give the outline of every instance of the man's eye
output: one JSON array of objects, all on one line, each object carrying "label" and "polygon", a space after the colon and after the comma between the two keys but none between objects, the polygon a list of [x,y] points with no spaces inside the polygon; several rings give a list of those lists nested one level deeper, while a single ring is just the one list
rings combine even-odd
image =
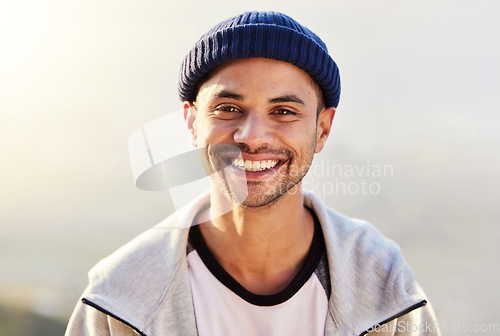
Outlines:
[{"label": "man's eye", "polygon": [[242,111],[237,107],[232,105],[228,105],[222,104],[218,106],[216,106],[213,110],[213,114],[216,118],[225,120],[236,119],[238,118],[242,115]]},{"label": "man's eye", "polygon": [[239,112],[239,109],[233,106],[227,105],[223,105],[215,108],[216,111],[223,112],[227,112],[234,113]]},{"label": "man's eye", "polygon": [[296,114],[296,113],[290,110],[286,109],[276,109],[274,113],[278,115],[289,116],[295,116]]}]

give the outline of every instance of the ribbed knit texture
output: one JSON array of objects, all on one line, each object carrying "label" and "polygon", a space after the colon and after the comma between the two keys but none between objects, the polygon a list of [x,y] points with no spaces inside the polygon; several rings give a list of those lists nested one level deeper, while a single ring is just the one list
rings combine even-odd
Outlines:
[{"label": "ribbed knit texture", "polygon": [[179,85],[179,94],[182,101],[194,101],[197,85],[200,79],[218,66],[231,60],[256,57],[261,57],[283,61],[293,64],[307,72],[319,85],[323,91],[326,107],[338,106],[340,95],[340,79],[338,67],[329,54],[326,46],[320,38],[307,28],[301,25],[293,19],[283,14],[274,12],[248,12],[219,23],[203,36],[194,46],[184,59],[181,70]]}]

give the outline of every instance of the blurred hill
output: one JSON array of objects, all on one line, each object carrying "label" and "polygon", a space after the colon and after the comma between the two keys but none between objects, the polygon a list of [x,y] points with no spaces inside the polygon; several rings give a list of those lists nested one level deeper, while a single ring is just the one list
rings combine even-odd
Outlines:
[{"label": "blurred hill", "polygon": [[0,306],[0,336],[52,336],[63,335],[65,331],[66,322],[61,321],[42,316],[29,311],[10,307]]}]

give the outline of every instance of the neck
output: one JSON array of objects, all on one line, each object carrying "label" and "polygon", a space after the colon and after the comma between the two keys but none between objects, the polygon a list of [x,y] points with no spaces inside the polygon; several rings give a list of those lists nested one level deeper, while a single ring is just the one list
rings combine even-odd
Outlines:
[{"label": "neck", "polygon": [[303,196],[300,183],[271,205],[255,208],[247,208],[232,204],[230,211],[219,217],[215,217],[214,213],[223,213],[224,206],[228,204],[227,198],[217,190],[212,190],[210,212],[212,219],[201,224],[200,228],[209,248],[222,267],[246,289],[257,294],[273,294],[284,288],[298,272],[306,257],[310,247],[314,231],[313,217],[303,204]]}]

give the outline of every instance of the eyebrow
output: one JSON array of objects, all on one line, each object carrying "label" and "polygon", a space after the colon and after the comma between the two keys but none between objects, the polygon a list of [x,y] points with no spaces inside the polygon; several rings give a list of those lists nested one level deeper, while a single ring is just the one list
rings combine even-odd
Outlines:
[{"label": "eyebrow", "polygon": [[286,103],[293,102],[298,103],[305,106],[305,103],[301,98],[294,94],[289,94],[291,95],[286,95],[270,99],[269,102],[272,103]]},{"label": "eyebrow", "polygon": [[[300,104],[305,106],[305,103],[303,99],[294,94],[288,94],[290,95],[286,95],[269,99],[269,103],[287,103],[292,102]],[[244,96],[227,90],[222,90],[214,94],[214,98],[227,98],[242,101],[244,100]]]},{"label": "eyebrow", "polygon": [[230,91],[225,90],[221,90],[221,91],[215,93],[213,97],[216,98],[226,98],[242,101],[244,100],[244,97],[241,95],[234,93]]}]

